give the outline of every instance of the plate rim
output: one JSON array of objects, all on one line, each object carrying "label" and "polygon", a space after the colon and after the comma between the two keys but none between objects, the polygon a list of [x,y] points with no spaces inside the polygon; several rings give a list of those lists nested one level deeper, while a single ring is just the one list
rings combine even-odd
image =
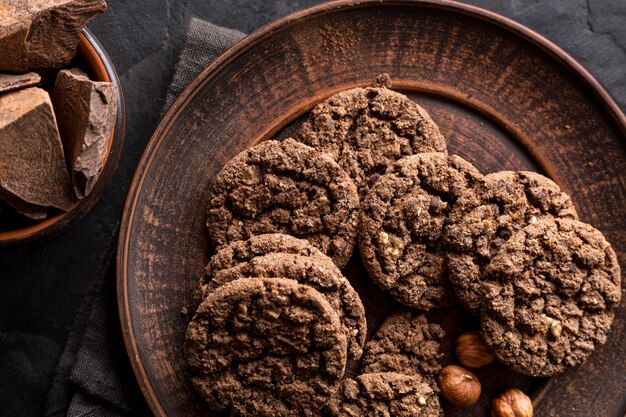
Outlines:
[{"label": "plate rim", "polygon": [[[154,157],[170,128],[187,105],[200,89],[232,61],[267,37],[303,19],[347,9],[379,7],[400,7],[433,8],[477,18],[499,27],[531,43],[559,62],[568,72],[584,83],[583,87],[590,89],[603,106],[624,136],[626,137],[626,117],[612,97],[594,76],[577,61],[560,47],[537,32],[507,17],[479,7],[450,0],[335,0],[299,10],[263,26],[246,36],[218,57],[209,65],[187,86],[161,119],[150,138],[136,168],[124,202],[117,247],[116,260],[116,290],[119,318],[125,347],[135,378],[151,412],[157,416],[168,416],[155,393],[152,382],[148,379],[134,335],[128,299],[128,277],[127,273],[129,242],[139,195],[142,189],[143,182]],[[549,381],[537,397],[542,398],[553,384]]]}]

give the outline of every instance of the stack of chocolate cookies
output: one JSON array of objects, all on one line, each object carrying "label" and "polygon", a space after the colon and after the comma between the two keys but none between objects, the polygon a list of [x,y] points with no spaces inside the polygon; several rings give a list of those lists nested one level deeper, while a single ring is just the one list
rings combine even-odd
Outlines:
[{"label": "stack of chocolate cookies", "polygon": [[[292,139],[264,142],[244,151],[228,162],[214,181],[206,218],[209,237],[215,251],[194,292],[195,314],[187,330],[185,353],[192,385],[213,410],[234,416],[442,416],[437,380],[445,334],[439,325],[428,323],[422,311],[449,306],[457,300],[483,321],[482,336],[502,362],[527,375],[551,376],[585,360],[597,345],[603,343],[621,294],[619,267],[613,250],[597,229],[578,221],[571,199],[546,177],[530,172],[501,172],[483,176],[471,163],[447,153],[445,140],[426,111],[405,96],[390,89],[389,77],[381,75],[371,87],[346,90],[318,105]],[[358,295],[341,271],[351,256],[358,238],[360,256],[373,282],[404,306],[389,317],[366,344],[365,310]],[[361,374],[355,378],[343,378],[348,360],[361,360]]]},{"label": "stack of chocolate cookies", "polygon": [[332,259],[306,240],[279,233],[254,235],[246,240],[233,241],[223,246],[211,259],[195,290],[196,313],[188,328],[185,349],[192,384],[213,410],[239,416],[319,416],[319,410],[327,404],[335,393],[344,374],[348,358],[358,360],[362,354],[367,331],[364,308],[358,295]]}]

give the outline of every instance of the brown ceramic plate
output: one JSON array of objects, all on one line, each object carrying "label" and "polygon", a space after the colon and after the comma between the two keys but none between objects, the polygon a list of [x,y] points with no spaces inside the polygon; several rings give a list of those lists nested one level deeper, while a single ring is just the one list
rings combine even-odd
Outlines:
[{"label": "brown ceramic plate", "polygon": [[91,32],[85,28],[80,37],[76,56],[70,65],[77,66],[87,72],[92,80],[112,82],[116,86],[117,112],[116,120],[100,175],[90,194],[81,200],[77,200],[68,212],[59,212],[40,222],[30,221],[18,217],[2,220],[2,227],[0,231],[0,247],[22,245],[45,239],[58,234],[67,228],[70,224],[84,216],[95,204],[108,185],[118,165],[123,146],[125,122],[125,110],[121,84],[112,62],[101,44]]},{"label": "brown ceramic plate", "polygon": [[[181,96],[159,125],[140,163],[126,201],[118,253],[118,293],[122,327],[131,363],[150,407],[157,416],[190,416],[209,415],[193,392],[183,373],[182,346],[186,324],[180,309],[191,303],[193,286],[211,251],[204,231],[205,207],[211,181],[229,159],[250,145],[275,136],[283,138],[296,129],[313,106],[333,93],[355,86],[368,85],[382,71],[391,74],[395,87],[426,107],[447,139],[450,151],[469,160],[485,173],[506,169],[530,169],[548,174],[572,195],[582,219],[599,228],[613,244],[621,260],[626,259],[626,126],[624,115],[597,82],[569,56],[541,36],[503,17],[469,6],[447,1],[343,1],[321,5],[289,16],[263,28],[241,41],[204,71]],[[520,387],[534,399],[537,416],[624,416],[626,376],[625,309],[621,307],[607,342],[584,364],[552,379],[529,378],[514,373],[496,363],[478,371],[485,390],[478,405],[468,410],[445,409],[448,416],[486,416],[490,400],[506,387]],[[371,284],[355,255],[346,273],[361,295],[367,310],[370,333],[395,305]],[[459,308],[437,313],[451,336],[478,324]]]}]

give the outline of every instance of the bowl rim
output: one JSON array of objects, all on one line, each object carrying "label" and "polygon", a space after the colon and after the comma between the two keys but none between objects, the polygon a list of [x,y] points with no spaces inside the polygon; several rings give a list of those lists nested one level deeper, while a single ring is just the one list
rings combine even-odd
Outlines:
[{"label": "bowl rim", "polygon": [[35,224],[15,230],[0,231],[0,248],[27,244],[47,239],[59,234],[71,224],[83,217],[96,203],[108,185],[119,163],[123,147],[125,126],[125,105],[120,80],[112,62],[102,45],[89,29],[84,28],[81,32],[77,49],[77,55],[85,56],[88,69],[97,80],[111,82],[116,86],[117,111],[116,120],[110,138],[102,169],[98,178],[91,192],[84,199],[77,199],[71,208],[66,212],[57,214]]}]

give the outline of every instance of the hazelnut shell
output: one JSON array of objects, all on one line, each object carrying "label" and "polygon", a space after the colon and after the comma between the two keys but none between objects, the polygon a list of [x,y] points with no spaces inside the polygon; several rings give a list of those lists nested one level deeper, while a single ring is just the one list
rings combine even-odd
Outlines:
[{"label": "hazelnut shell", "polygon": [[494,362],[495,356],[489,347],[486,345],[478,332],[467,332],[462,334],[457,338],[455,350],[457,358],[462,365],[471,368],[479,368]]},{"label": "hazelnut shell", "polygon": [[481,385],[477,377],[471,372],[461,367],[454,365],[449,365],[443,369],[439,375],[438,380],[442,396],[449,402],[458,407],[463,408],[469,407],[475,404],[479,399],[481,392]]},{"label": "hazelnut shell", "polygon": [[531,399],[521,391],[517,389],[509,389],[501,394],[500,396],[493,400],[491,407],[491,413],[492,417],[533,417],[533,408]]}]

